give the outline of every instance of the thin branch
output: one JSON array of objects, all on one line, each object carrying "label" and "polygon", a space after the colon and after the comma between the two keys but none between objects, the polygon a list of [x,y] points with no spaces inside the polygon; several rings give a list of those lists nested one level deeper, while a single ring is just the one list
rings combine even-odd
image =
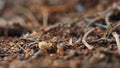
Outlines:
[{"label": "thin branch", "polygon": [[109,32],[109,35],[112,34],[113,31],[117,29],[118,26],[119,28],[120,24],[119,22],[118,24],[113,27]]},{"label": "thin branch", "polygon": [[62,24],[65,25],[57,32],[60,32],[65,29],[68,28],[69,28],[73,26],[80,21],[78,18],[77,20],[73,20],[72,22],[65,24],[67,23]]},{"label": "thin branch", "polygon": [[0,57],[3,57],[10,56],[10,54],[0,54]]},{"label": "thin branch", "polygon": [[39,51],[35,53],[32,57],[25,61],[26,62],[27,62],[31,61],[37,57],[38,57],[38,55],[42,53],[42,50],[39,50]]},{"label": "thin branch", "polygon": [[111,11],[110,10],[107,14],[106,13],[105,22],[107,25],[108,27],[110,24],[109,17],[111,16],[113,12]]},{"label": "thin branch", "polygon": [[116,41],[116,43],[118,48],[119,54],[120,52],[120,42],[119,35],[115,32],[112,33],[112,34]]},{"label": "thin branch", "polygon": [[20,44],[17,44],[21,50],[22,49],[25,53],[29,53],[27,54],[32,55],[24,49]]},{"label": "thin branch", "polygon": [[102,38],[106,40],[108,40],[109,35],[108,35],[110,30],[112,29],[111,24],[111,22],[109,20],[110,14],[111,16],[113,12],[111,10],[110,12],[106,14],[105,21],[106,25],[107,23],[107,28],[105,33],[104,34]]},{"label": "thin branch", "polygon": [[[109,8],[102,12],[101,12],[98,14],[99,16],[93,19],[89,19],[85,17],[85,20],[90,23],[88,25],[87,27],[89,27],[91,24],[96,23],[94,22],[102,18],[106,18],[105,19],[107,25],[109,25],[109,17],[113,12],[114,9],[120,9],[120,7],[116,4],[113,5],[109,7]],[[105,17],[105,16],[106,16],[107,17]]]},{"label": "thin branch", "polygon": [[97,17],[93,19],[89,19],[85,17],[85,21],[89,22],[87,26],[86,25],[87,28],[91,25],[96,21],[100,19],[101,19],[101,17]]},{"label": "thin branch", "polygon": [[47,32],[48,31],[56,28],[62,23],[57,23],[48,27],[46,27],[45,31]]},{"label": "thin branch", "polygon": [[115,25],[112,29],[111,24],[109,25],[106,31],[106,32],[103,37],[107,39],[108,40],[110,35],[111,35],[114,30],[117,29],[118,26],[119,28],[120,24],[119,22],[117,25]]},{"label": "thin branch", "polygon": [[113,31],[117,28],[120,24],[117,25],[113,28],[112,28],[110,20],[109,22],[109,17],[113,14],[114,10],[113,12],[114,9],[118,9],[119,5],[118,7],[118,4],[113,4],[112,7],[108,8],[109,11],[107,13],[105,19],[106,25],[107,23],[107,28],[105,33],[104,34],[102,38],[106,40],[108,40],[110,35],[112,32]]},{"label": "thin branch", "polygon": [[107,26],[99,23],[95,23],[95,25],[104,29],[108,28],[107,27]]},{"label": "thin branch", "polygon": [[81,35],[77,41],[75,41],[75,44],[80,43],[82,39]]},{"label": "thin branch", "polygon": [[[98,16],[97,17],[93,19],[89,19],[85,17],[85,21],[89,22],[90,23],[86,26],[88,27],[93,24],[96,23],[94,22],[105,17],[107,13],[109,13],[111,11],[111,7],[102,12],[98,13]],[[107,20],[108,20],[108,19],[107,18]]]},{"label": "thin branch", "polygon": [[29,46],[34,45],[39,43],[39,41],[35,41],[30,43],[26,46]]},{"label": "thin branch", "polygon": [[85,34],[83,37],[82,41],[85,46],[90,50],[92,50],[94,47],[90,45],[86,42],[86,39],[89,34],[95,30],[94,28],[90,30],[86,33]]},{"label": "thin branch", "polygon": [[46,26],[48,25],[48,20],[49,14],[47,9],[43,9],[41,13],[43,17],[43,26],[47,27]]}]

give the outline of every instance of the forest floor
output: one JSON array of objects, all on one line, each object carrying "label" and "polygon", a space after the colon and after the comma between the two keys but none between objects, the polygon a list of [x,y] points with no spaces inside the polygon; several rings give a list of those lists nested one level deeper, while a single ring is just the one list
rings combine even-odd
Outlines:
[{"label": "forest floor", "polygon": [[37,0],[31,1],[33,0],[26,1],[28,0],[13,1],[15,2],[8,0],[0,0],[0,54],[0,68],[119,68],[120,64],[120,10],[120,3],[116,0],[110,0],[103,1],[105,0],[99,0],[97,1],[93,0],[92,2],[88,0],[69,0],[65,2],[64,0],[58,1],[60,0]]}]

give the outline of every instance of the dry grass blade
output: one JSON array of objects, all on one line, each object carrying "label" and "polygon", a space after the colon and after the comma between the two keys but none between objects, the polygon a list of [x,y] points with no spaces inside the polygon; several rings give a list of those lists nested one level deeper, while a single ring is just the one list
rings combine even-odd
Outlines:
[{"label": "dry grass blade", "polygon": [[86,33],[85,34],[83,37],[82,41],[85,46],[90,50],[91,50],[95,47],[89,45],[86,41],[87,36],[93,31],[96,30],[94,28],[90,30]]},{"label": "dry grass blade", "polygon": [[115,32],[112,33],[112,34],[116,41],[119,53],[120,53],[120,42],[119,35]]}]

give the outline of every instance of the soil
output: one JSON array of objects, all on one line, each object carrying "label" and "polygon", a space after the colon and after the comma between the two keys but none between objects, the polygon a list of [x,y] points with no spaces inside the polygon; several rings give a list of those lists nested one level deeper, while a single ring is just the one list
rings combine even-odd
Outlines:
[{"label": "soil", "polygon": [[0,68],[119,68],[120,64],[120,10],[120,4],[119,0],[105,0],[107,1],[101,0],[64,0],[19,0],[21,1],[14,0],[16,1],[10,0],[0,0]]}]

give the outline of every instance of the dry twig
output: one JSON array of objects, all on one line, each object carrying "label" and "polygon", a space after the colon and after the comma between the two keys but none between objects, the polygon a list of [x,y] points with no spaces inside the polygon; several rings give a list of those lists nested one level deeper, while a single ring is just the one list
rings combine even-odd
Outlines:
[{"label": "dry twig", "polygon": [[[96,21],[102,18],[105,18],[106,24],[109,26],[110,22],[109,24],[109,17],[113,12],[114,9],[118,9],[119,11],[120,7],[117,5],[119,4],[113,4],[113,5],[109,7],[109,8],[102,12],[98,13],[98,17],[97,17],[93,19],[89,19],[85,17],[85,20],[90,23],[88,24],[87,28],[88,27]],[[105,16],[106,16],[107,17],[105,17]]]},{"label": "dry twig", "polygon": [[119,35],[115,32],[112,33],[112,34],[116,41],[119,53],[120,53],[120,42]]},{"label": "dry twig", "polygon": [[38,55],[42,53],[42,50],[39,50],[39,51],[35,53],[32,57],[25,61],[26,62],[27,62],[31,61],[37,57],[38,57]]},{"label": "dry twig", "polygon": [[75,44],[80,43],[82,39],[81,35],[77,41],[75,41]]},{"label": "dry twig", "polygon": [[57,32],[60,32],[65,29],[68,28],[69,28],[73,26],[81,20],[78,19],[76,20],[75,20],[71,22],[66,24],[67,23],[62,24],[65,25]]},{"label": "dry twig", "polygon": [[85,21],[86,21],[90,23],[86,26],[87,28],[96,21],[100,19],[101,19],[101,17],[97,17],[93,19],[89,19],[85,17]]},{"label": "dry twig", "polygon": [[120,24],[119,22],[117,25],[116,25],[110,30],[108,35],[112,34],[113,31],[117,29],[118,26],[119,28]]},{"label": "dry twig", "polygon": [[41,11],[41,13],[43,17],[43,26],[47,26],[48,24],[48,20],[49,14],[47,9],[45,9]]},{"label": "dry twig", "polygon": [[49,30],[57,28],[60,24],[61,23],[57,23],[55,24],[50,26],[45,29],[45,31],[49,31]]},{"label": "dry twig", "polygon": [[86,41],[87,36],[93,31],[96,30],[94,28],[90,30],[86,33],[85,34],[83,37],[82,41],[85,46],[90,50],[91,50],[95,47],[89,45]]},{"label": "dry twig", "polygon": [[110,10],[107,14],[106,13],[105,22],[107,25],[108,27],[110,24],[109,17],[111,16],[113,12],[111,11]]},{"label": "dry twig", "polygon": [[111,23],[109,20],[110,14],[111,16],[113,12],[111,11],[110,11],[106,14],[105,21],[106,25],[107,23],[107,27],[106,31],[103,36],[102,39],[107,40],[108,40],[109,36],[109,34],[108,36],[109,32],[111,29],[112,28]]},{"label": "dry twig", "polygon": [[10,54],[0,54],[0,57],[10,56]]},{"label": "dry twig", "polygon": [[32,55],[24,49],[20,44],[17,44],[21,50],[22,49],[25,53],[29,53],[27,54]]}]

